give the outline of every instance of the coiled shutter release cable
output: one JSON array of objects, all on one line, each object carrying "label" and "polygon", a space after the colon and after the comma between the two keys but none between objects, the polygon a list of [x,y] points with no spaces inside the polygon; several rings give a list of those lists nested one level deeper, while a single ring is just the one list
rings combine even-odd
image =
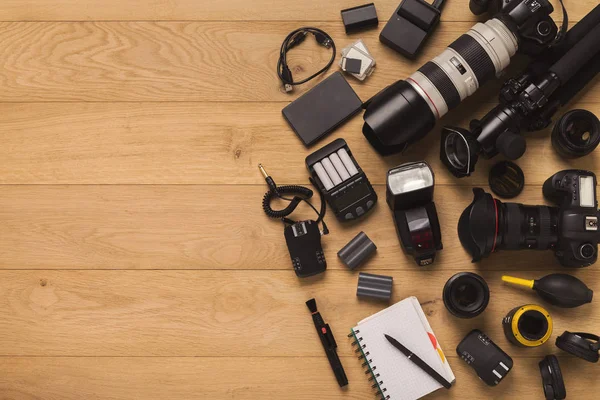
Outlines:
[{"label": "coiled shutter release cable", "polygon": [[[322,225],[321,235],[327,235],[329,231],[325,222],[324,218],[326,211],[326,205],[322,193],[319,191],[321,206],[320,212],[309,200],[313,195],[313,191],[307,187],[296,185],[290,185],[278,186],[260,163],[258,167],[264,177],[266,182],[269,187],[269,191],[265,193],[262,203],[263,210],[268,217],[273,218],[280,219],[287,224],[294,224],[298,222],[286,217],[292,214],[301,202],[304,201],[314,210],[318,217],[316,221],[317,225],[320,221]],[[271,206],[271,202],[275,197],[290,202],[287,206],[280,210],[274,210]],[[310,182],[316,187],[312,178],[309,178]],[[291,195],[294,197],[287,197],[283,195]]]}]

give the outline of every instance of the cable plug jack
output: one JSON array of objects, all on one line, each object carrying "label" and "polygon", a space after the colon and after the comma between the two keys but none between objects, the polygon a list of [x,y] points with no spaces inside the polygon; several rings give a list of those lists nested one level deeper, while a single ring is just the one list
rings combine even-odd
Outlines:
[{"label": "cable plug jack", "polygon": [[263,166],[262,164],[258,164],[258,167],[271,191],[279,195],[276,184],[274,181],[266,171]]},{"label": "cable plug jack", "polygon": [[286,93],[288,93],[293,91],[293,78],[292,73],[290,69],[287,65],[285,65],[282,71],[282,75],[283,87]]}]

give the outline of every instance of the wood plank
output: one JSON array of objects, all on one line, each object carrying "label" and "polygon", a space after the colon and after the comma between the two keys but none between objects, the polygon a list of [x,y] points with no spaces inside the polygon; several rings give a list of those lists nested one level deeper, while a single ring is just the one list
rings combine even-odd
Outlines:
[{"label": "wood plank", "polygon": [[[6,21],[33,20],[47,21],[52,20],[221,20],[316,20],[339,21],[341,9],[363,4],[360,0],[333,0],[325,2],[317,0],[287,3],[285,7],[274,7],[270,0],[256,0],[251,2],[239,0],[234,0],[211,2],[188,0],[156,0],[149,2],[142,0],[129,0],[125,2],[114,0],[90,0],[83,2],[71,0],[29,0],[26,8],[20,0],[4,0],[0,5],[0,20]],[[446,7],[442,14],[442,21],[473,21],[477,18],[468,11],[468,0],[454,0],[451,7]],[[571,20],[578,20],[597,4],[592,0],[564,0]],[[376,5],[381,24],[388,19],[398,5],[400,0],[379,0]],[[557,1],[551,0],[556,7],[553,17],[562,20],[562,15]]]},{"label": "wood plank", "polygon": [[[249,358],[69,358],[10,357],[3,358],[0,364],[0,389],[5,399],[40,400],[78,400],[82,398],[92,400],[109,398],[115,400],[146,399],[187,399],[196,398],[253,400],[264,397],[267,392],[271,398],[304,400],[341,398],[360,400],[375,398],[356,359],[342,358],[350,384],[346,389],[338,389],[325,358],[291,358],[283,357]],[[457,358],[450,361],[457,380],[451,391],[439,390],[426,399],[465,399],[465,393],[471,399],[481,400],[495,398],[501,393],[504,398],[541,398],[543,395],[536,358],[516,359],[513,370],[499,387],[493,388],[484,385],[467,365]],[[568,357],[559,357],[560,363],[569,397],[585,400],[594,398],[600,387],[593,365]]]},{"label": "wood plank", "polygon": [[[371,147],[361,133],[363,119],[359,115],[308,151],[280,115],[280,103],[221,103],[206,107],[193,103],[132,103],[122,104],[100,103],[63,103],[51,104],[37,103],[33,104],[0,104],[1,125],[0,138],[0,183],[9,184],[265,184],[256,167],[261,161],[278,183],[306,183],[307,177],[304,160],[309,153],[339,137],[347,141],[355,157],[372,183],[385,184],[385,173],[390,168],[406,161],[427,160],[436,171],[436,184],[469,185],[487,185],[489,168],[500,159],[480,160],[473,176],[467,179],[458,180],[448,172],[439,159],[440,133],[442,125],[467,127],[470,119],[479,118],[492,108],[493,104],[483,104],[445,118],[426,138],[412,146],[405,154],[382,158]],[[550,139],[551,128],[527,135],[528,152],[517,163],[523,168],[528,184],[540,185],[554,172],[567,168],[600,169],[600,160],[596,154],[573,160],[562,159],[553,149]],[[587,109],[600,116],[600,103],[578,103],[574,107]],[[544,160],[544,168],[539,168],[540,160]]]},{"label": "wood plank", "polygon": [[[0,277],[0,347],[4,356],[210,356],[214,357],[281,356],[293,357],[323,356],[323,351],[304,301],[313,297],[317,299],[319,308],[337,336],[339,355],[352,356],[354,352],[346,335],[358,321],[386,307],[380,302],[359,301],[355,295],[358,272],[328,271],[324,276],[299,281],[291,271],[1,271]],[[393,303],[414,294],[422,303],[430,323],[445,352],[450,356],[461,339],[473,328],[482,329],[510,354],[516,356],[538,357],[556,350],[553,339],[541,347],[523,350],[507,343],[502,331],[501,320],[515,306],[541,302],[534,293],[524,289],[504,286],[500,272],[478,271],[490,285],[491,300],[485,312],[474,319],[458,320],[447,312],[441,299],[444,283],[456,272],[445,269],[427,270],[383,271],[370,267],[362,270],[377,274],[386,273],[394,278]],[[574,309],[560,309],[548,306],[554,322],[554,336],[565,330],[595,332],[600,324],[600,316],[591,304]],[[600,279],[594,268],[572,271],[592,289],[600,288]],[[520,271],[519,276],[533,278],[554,272],[565,271],[538,264],[537,271]],[[477,270],[466,263],[464,270]]]},{"label": "wood plank", "polygon": [[[0,269],[233,269],[254,270],[261,269],[290,271],[291,265],[285,244],[281,222],[266,218],[260,205],[266,186],[4,186],[0,200]],[[328,213],[327,221],[331,234],[322,239],[329,269],[346,270],[336,256],[337,252],[362,229],[378,245],[378,251],[367,267],[391,271],[398,270],[415,271],[414,259],[402,253],[390,212],[385,202],[385,187],[376,186],[380,203],[363,222],[341,225]],[[435,198],[442,229],[444,247],[431,270],[438,270],[442,264],[445,270],[457,271],[475,267],[457,239],[456,228],[461,212],[473,199],[471,188],[441,186],[436,189]],[[525,270],[559,266],[551,251],[500,251],[479,263],[476,267],[488,270]],[[528,186],[516,200],[528,204],[542,203],[541,188]],[[307,206],[300,207],[295,218],[316,218]]]},{"label": "wood plank", "polygon": [[[282,91],[275,70],[281,42],[290,31],[298,27],[298,22],[253,22],[0,22],[0,64],[4,66],[0,78],[0,102],[100,101],[203,101],[212,103],[220,101],[289,101],[314,86],[318,81],[303,85],[291,96]],[[376,73],[363,84],[352,82],[361,98],[366,100],[387,85],[412,73],[425,62],[441,52],[449,43],[469,29],[472,24],[468,22],[446,22],[437,29],[421,57],[415,62],[408,61],[379,43],[377,30],[347,37],[340,22],[324,22],[315,24],[329,32],[341,47],[360,37],[364,39],[378,64]],[[329,59],[329,53],[310,40],[289,55],[289,63],[296,79],[306,76]],[[476,104],[484,98],[496,98],[498,89],[488,85],[471,103]],[[600,102],[600,93],[590,91],[584,98],[588,101]]]}]

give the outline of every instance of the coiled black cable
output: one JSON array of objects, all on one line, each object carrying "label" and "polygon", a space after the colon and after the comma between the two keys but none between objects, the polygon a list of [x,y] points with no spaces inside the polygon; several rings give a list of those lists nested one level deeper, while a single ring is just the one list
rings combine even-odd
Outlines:
[{"label": "coiled black cable", "polygon": [[[326,212],[326,205],[322,194],[319,190],[321,205],[320,211],[308,200],[312,198],[314,192],[307,187],[296,185],[291,185],[277,186],[271,177],[266,174],[263,167],[259,163],[259,168],[263,174],[270,189],[263,197],[262,206],[265,213],[268,217],[280,219],[284,222],[292,225],[297,222],[287,217],[296,210],[299,204],[303,201],[307,203],[318,215],[316,223],[322,222],[324,235],[330,233],[324,221],[324,217]],[[290,202],[285,208],[280,210],[274,210],[271,206],[271,201],[276,198]],[[309,178],[311,183],[316,186],[312,178]],[[286,197],[285,195],[292,196],[294,197]]]}]

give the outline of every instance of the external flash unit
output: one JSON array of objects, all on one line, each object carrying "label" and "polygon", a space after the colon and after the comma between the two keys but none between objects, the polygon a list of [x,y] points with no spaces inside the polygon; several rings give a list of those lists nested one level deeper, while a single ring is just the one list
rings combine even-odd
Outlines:
[{"label": "external flash unit", "polygon": [[434,263],[436,251],[442,249],[441,234],[439,222],[435,205],[433,201],[434,181],[434,173],[430,166],[424,161],[403,164],[388,171],[387,178],[387,184],[386,199],[389,206],[392,211],[397,233],[404,251],[414,257],[418,265],[425,266]]}]

